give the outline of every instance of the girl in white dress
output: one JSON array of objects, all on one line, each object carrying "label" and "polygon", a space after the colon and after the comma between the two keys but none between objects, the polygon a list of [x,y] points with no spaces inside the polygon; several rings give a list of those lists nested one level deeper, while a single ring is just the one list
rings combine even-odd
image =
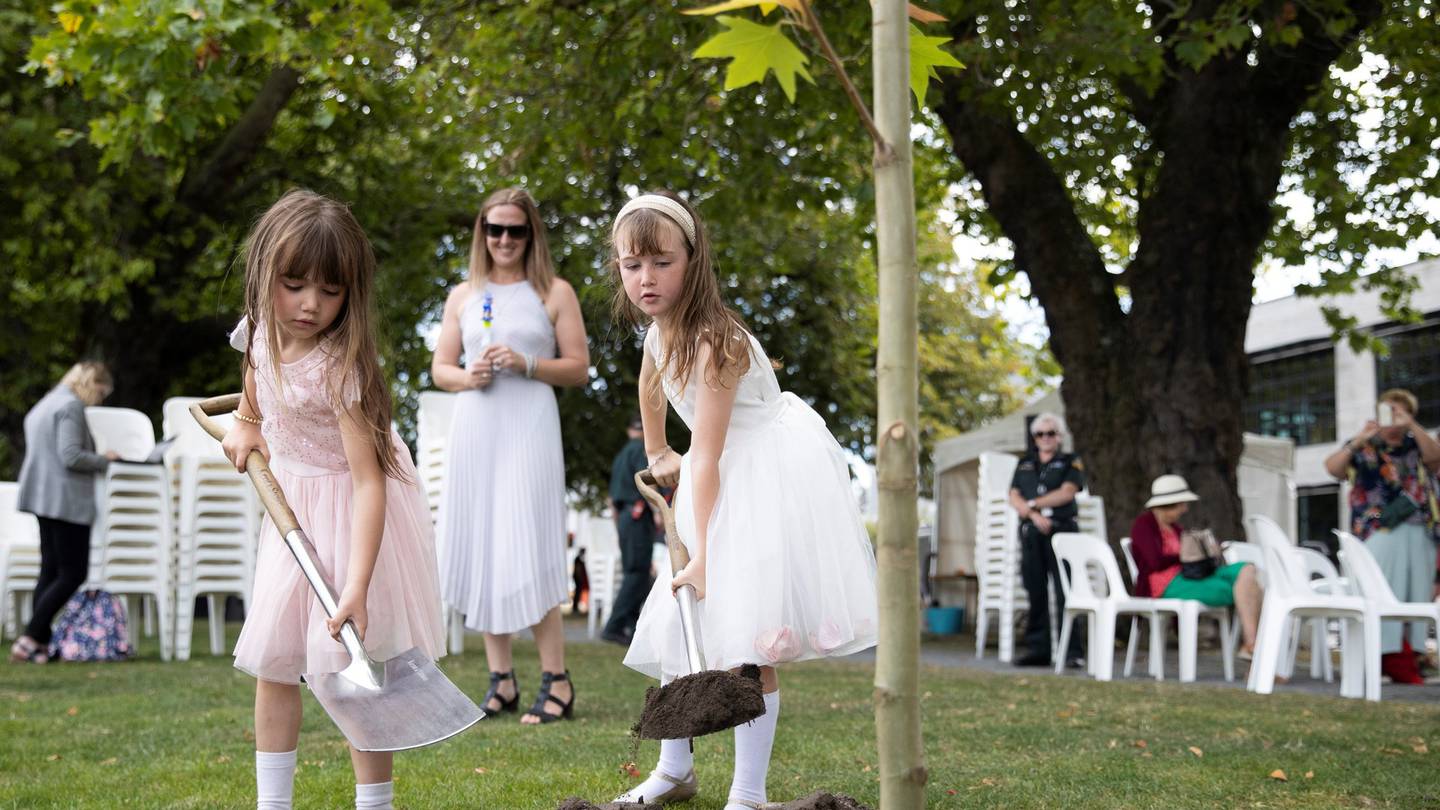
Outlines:
[{"label": "girl in white dress", "polygon": [[491,682],[483,706],[490,715],[519,709],[520,694],[511,658],[511,633],[531,627],[541,658],[540,688],[522,723],[540,723],[573,717],[574,695],[565,665],[563,628],[559,606],[567,600],[564,461],[555,386],[578,386],[588,382],[588,350],[579,301],[571,285],[554,274],[542,219],[533,198],[520,188],[498,190],[485,201],[476,220],[469,279],[456,287],[447,299],[431,372],[437,387],[458,392],[453,413],[448,462],[437,527],[443,600],[464,614],[466,627],[484,633]]},{"label": "girl in white dress", "polygon": [[[694,585],[701,599],[699,618],[707,665],[719,670],[759,664],[767,713],[735,730],[735,767],[725,810],[755,808],[766,801],[765,783],[779,708],[777,664],[850,654],[875,645],[877,628],[874,553],[851,492],[844,454],[818,414],[792,393],[782,392],[764,350],[721,299],[706,230],[693,209],[673,193],[661,192],[631,199],[616,217],[613,238],[619,287],[615,308],[638,324],[649,324],[639,382],[646,449],[654,476],[662,486],[674,486],[677,527],[692,562],[672,579],[661,574],[644,607],[624,664],[664,681],[689,673],[673,591],[684,584]],[[664,740],[655,772],[616,801],[670,803],[692,797],[698,789],[689,740]],[[667,399],[691,430],[690,450],[682,457],[668,446],[665,431]]]}]

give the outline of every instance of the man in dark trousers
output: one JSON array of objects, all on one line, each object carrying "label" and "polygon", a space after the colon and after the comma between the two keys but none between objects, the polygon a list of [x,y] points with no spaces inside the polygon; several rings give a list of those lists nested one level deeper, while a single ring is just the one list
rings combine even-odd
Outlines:
[{"label": "man in dark trousers", "polygon": [[[1036,450],[1022,457],[1013,477],[1009,500],[1020,516],[1021,579],[1028,597],[1029,607],[1025,636],[1026,654],[1015,663],[1019,666],[1048,666],[1052,665],[1049,600],[1049,581],[1054,580],[1058,616],[1063,615],[1064,599],[1058,563],[1050,541],[1056,532],[1078,532],[1076,496],[1085,485],[1083,464],[1077,455],[1060,451],[1065,435],[1064,421],[1057,415],[1044,412],[1031,421],[1031,431]],[[1083,623],[1076,622],[1073,626],[1065,663],[1071,667],[1082,666]]]},{"label": "man in dark trousers", "polygon": [[609,494],[617,525],[623,577],[610,617],[601,635],[604,640],[628,646],[644,602],[653,584],[652,557],[655,534],[654,518],[648,504],[642,499],[634,481],[634,474],[649,467],[644,447],[641,419],[637,416],[630,421],[627,429],[628,441],[613,460]]}]

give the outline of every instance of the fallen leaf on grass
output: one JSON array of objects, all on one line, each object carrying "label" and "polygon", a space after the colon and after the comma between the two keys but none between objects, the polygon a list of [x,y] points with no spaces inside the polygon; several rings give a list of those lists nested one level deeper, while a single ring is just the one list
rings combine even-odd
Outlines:
[{"label": "fallen leaf on grass", "polygon": [[1110,749],[1115,749],[1118,745],[1118,740],[1114,739],[1110,739],[1106,747]]},{"label": "fallen leaf on grass", "polygon": [[227,755],[221,755],[216,758],[215,762],[218,764],[222,764],[227,763],[231,761],[231,757]]},{"label": "fallen leaf on grass", "polygon": [[1420,754],[1424,754],[1428,753],[1428,747],[1424,739],[1419,737],[1411,737],[1408,741],[1415,753]]},{"label": "fallen leaf on grass", "polygon": [[61,759],[61,754],[49,754],[46,759],[52,762],[57,761]]},{"label": "fallen leaf on grass", "polygon": [[1149,751],[1145,751],[1139,755],[1143,758],[1153,758],[1153,754]]},{"label": "fallen leaf on grass", "polygon": [[1288,778],[1283,770],[1279,769],[1276,769],[1269,774],[1269,778],[1278,781],[1287,782]]},{"label": "fallen leaf on grass", "polygon": [[1304,779],[1314,779],[1314,771],[1307,771],[1304,775]]},{"label": "fallen leaf on grass", "polygon": [[1066,719],[1070,718],[1074,716],[1074,711],[1066,709],[1068,710],[1061,710],[1056,712],[1056,717],[1060,719]]},{"label": "fallen leaf on grass", "polygon": [[946,792],[947,795],[957,795],[957,790],[953,789],[947,789]]},{"label": "fallen leaf on grass", "polygon": [[1132,743],[1133,747],[1143,749],[1148,747],[1148,743],[1143,739],[1138,739],[1140,740],[1136,740]]},{"label": "fallen leaf on grass", "polygon": [[635,762],[627,762],[621,766],[622,772],[632,778],[640,778],[641,773]]},{"label": "fallen leaf on grass", "polygon": [[474,774],[483,775],[488,772],[486,768],[482,767],[477,767],[473,769]]},{"label": "fallen leaf on grass", "polygon": [[118,763],[118,757],[111,757],[101,761],[99,764],[103,766],[113,765]]},{"label": "fallen leaf on grass", "polygon": [[70,706],[66,711],[66,715],[73,717],[78,715],[79,711],[77,706]]},{"label": "fallen leaf on grass", "polygon": [[1400,755],[1406,752],[1402,750],[1397,748],[1383,747],[1379,749],[1381,753],[1393,755]]},{"label": "fallen leaf on grass", "polygon": [[1197,757],[1203,757],[1203,750],[1196,746],[1189,746],[1188,750]]},{"label": "fallen leaf on grass", "polygon": [[93,671],[88,674],[88,678],[93,680],[98,678],[98,672]]},{"label": "fallen leaf on grass", "polygon": [[247,728],[242,730],[242,737],[245,741],[249,742],[253,742],[255,739],[255,735],[252,729]]},{"label": "fallen leaf on grass", "polygon": [[1017,704],[1013,703],[1010,703],[1006,705],[1006,709],[1009,710],[1014,710],[1017,708]]}]

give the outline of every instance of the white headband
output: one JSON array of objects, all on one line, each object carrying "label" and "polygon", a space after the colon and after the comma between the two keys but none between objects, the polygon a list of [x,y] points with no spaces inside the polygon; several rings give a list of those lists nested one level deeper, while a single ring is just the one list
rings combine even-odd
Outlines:
[{"label": "white headband", "polygon": [[679,203],[667,197],[654,194],[644,194],[632,199],[623,206],[615,220],[616,228],[626,215],[638,209],[649,209],[661,212],[681,227],[692,248],[696,242],[696,226],[689,212]]}]

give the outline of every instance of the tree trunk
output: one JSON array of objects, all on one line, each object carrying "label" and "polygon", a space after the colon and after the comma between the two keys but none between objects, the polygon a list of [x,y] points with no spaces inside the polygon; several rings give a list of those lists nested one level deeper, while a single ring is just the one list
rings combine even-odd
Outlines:
[{"label": "tree trunk", "polygon": [[874,94],[875,122],[882,141],[876,147],[875,172],[879,291],[878,401],[877,422],[879,509],[878,565],[879,639],[875,677],[876,719],[882,810],[923,809],[926,778],[918,696],[919,612],[917,535],[918,395],[917,274],[915,264],[916,235],[910,138],[909,57],[907,6],[904,0],[879,0],[873,4]]},{"label": "tree trunk", "polygon": [[[1067,416],[1095,492],[1105,497],[1110,540],[1123,538],[1148,497],[1150,481],[1164,473],[1181,473],[1200,497],[1186,523],[1213,528],[1222,539],[1243,537],[1236,471],[1242,448],[1242,407],[1248,387],[1248,362],[1244,349],[1255,263],[1272,223],[1271,209],[1287,151],[1289,126],[1337,58],[1381,12],[1376,0],[1355,0],[1343,34],[1307,8],[1295,20],[1305,33],[1298,47],[1260,43],[1255,53],[1233,52],[1215,57],[1197,70],[1171,61],[1163,84],[1150,94],[1116,80],[1135,121],[1150,134],[1149,153],[1139,157],[1158,167],[1151,189],[1138,201],[1138,247],[1124,275],[1131,306],[1123,312],[1116,284],[1070,200],[1069,190],[1047,158],[1024,137],[1005,101],[978,71],[945,76],[938,110],[958,159],[977,177],[991,213],[1014,245],[1016,268],[1026,274],[1045,312],[1052,350],[1065,372],[1061,388]],[[963,40],[975,34],[974,19],[958,19],[951,24],[951,35]],[[1214,2],[1193,4],[1188,14],[1203,17],[1217,12]]]}]

